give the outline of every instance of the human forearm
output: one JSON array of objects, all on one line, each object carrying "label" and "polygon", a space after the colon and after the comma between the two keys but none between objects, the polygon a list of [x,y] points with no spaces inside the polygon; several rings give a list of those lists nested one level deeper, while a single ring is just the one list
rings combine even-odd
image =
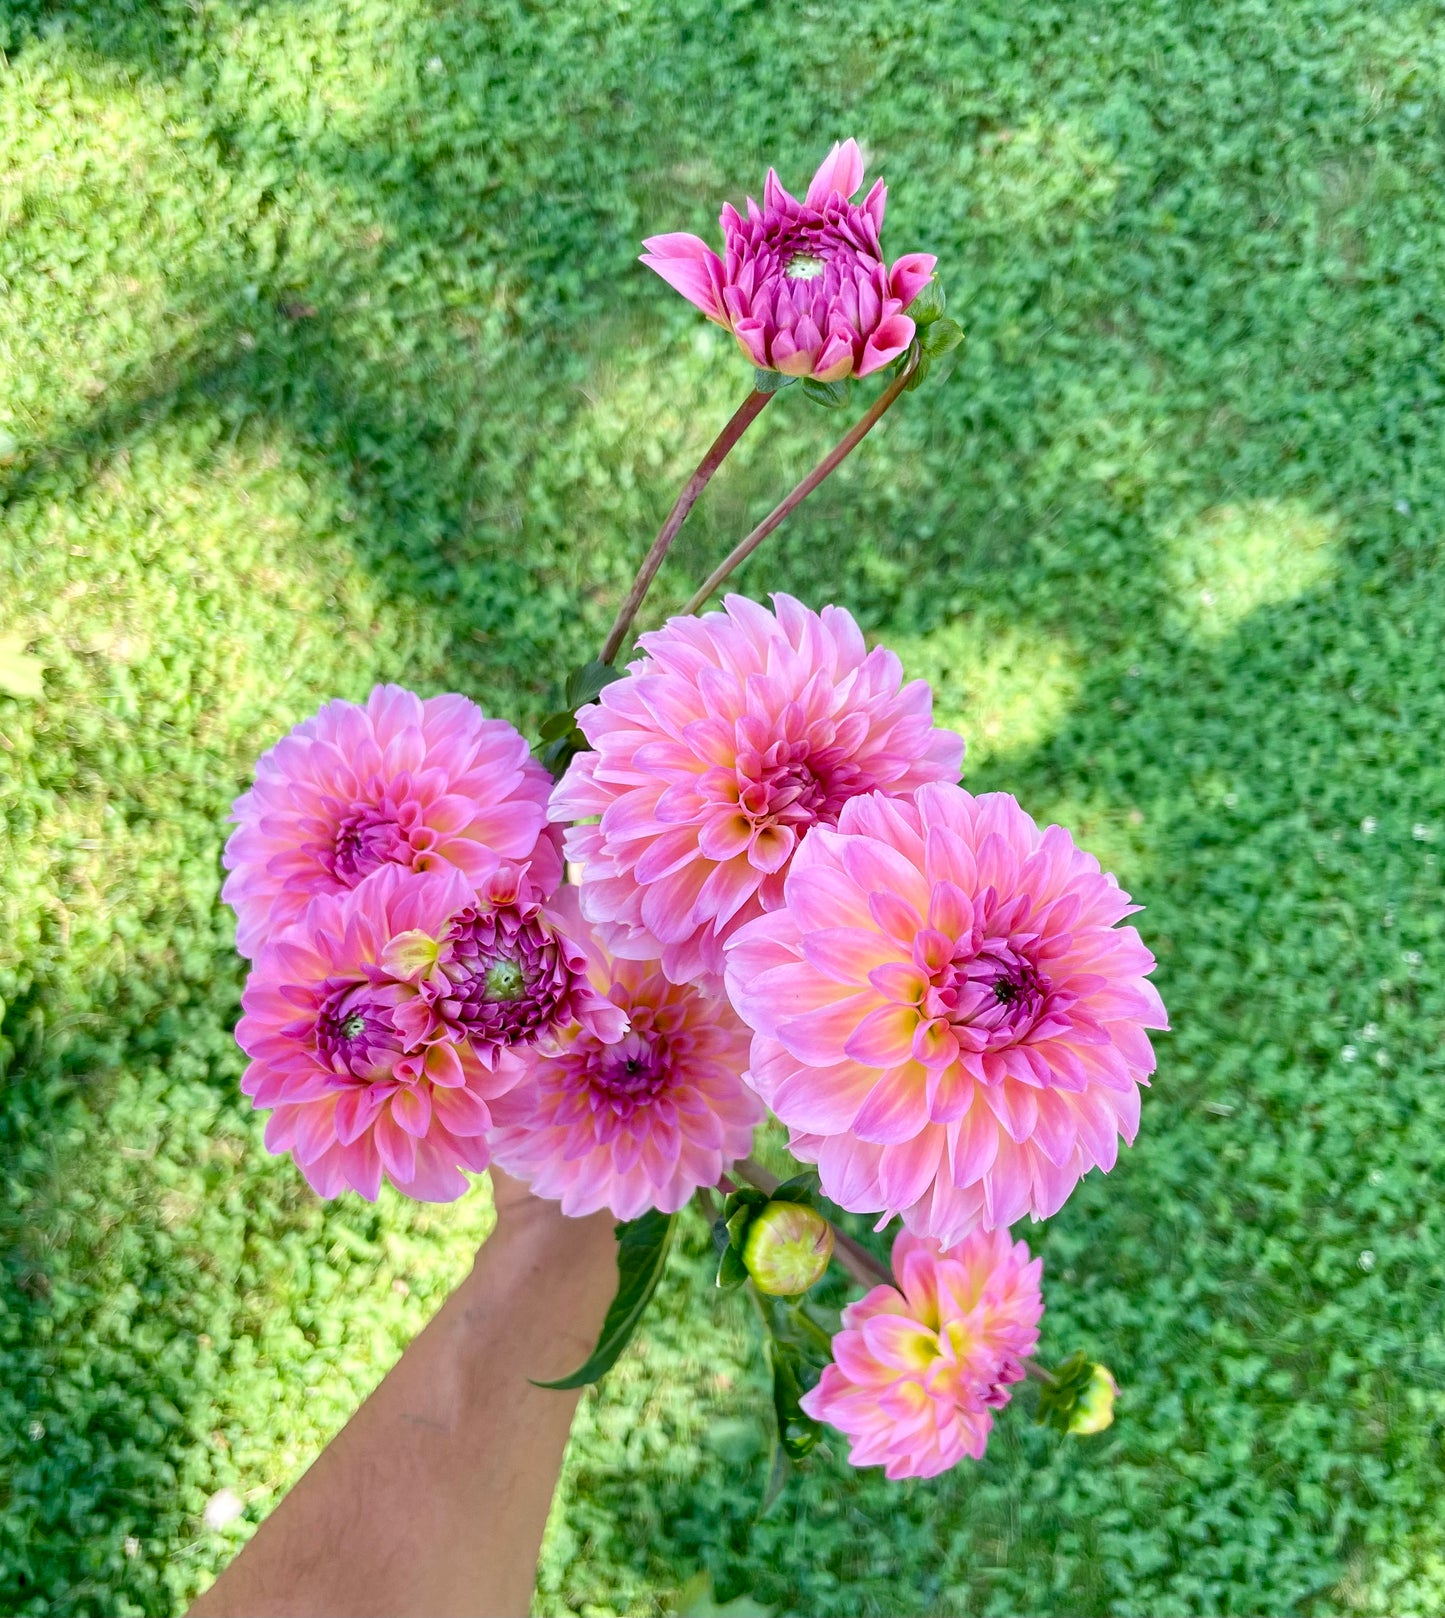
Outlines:
[{"label": "human forearm", "polygon": [[531,1599],[535,1560],[578,1395],[534,1388],[527,1379],[556,1377],[582,1361],[595,1340],[616,1280],[610,1218],[565,1219],[553,1204],[522,1197],[503,1207],[497,1232],[483,1247],[472,1273],[193,1611],[197,1618],[258,1615],[525,1613]]}]

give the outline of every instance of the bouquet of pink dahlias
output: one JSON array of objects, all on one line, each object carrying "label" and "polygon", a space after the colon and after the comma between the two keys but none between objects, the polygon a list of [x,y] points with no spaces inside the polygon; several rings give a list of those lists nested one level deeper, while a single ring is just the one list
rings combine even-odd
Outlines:
[{"label": "bouquet of pink dahlias", "polygon": [[[262,755],[224,855],[240,950],[252,960],[237,1037],[250,1059],[242,1088],[269,1117],[264,1136],[323,1195],[377,1196],[383,1179],[417,1199],[452,1200],[493,1161],[574,1216],[609,1209],[619,1222],[619,1294],[592,1357],[559,1387],[598,1380],[614,1364],[660,1278],[677,1219],[695,1207],[714,1231],[720,1291],[751,1290],[772,1366],[778,1442],[773,1488],[835,1428],[855,1466],[883,1465],[889,1478],[928,1477],[983,1453],[995,1414],[1032,1377],[1039,1419],[1062,1432],[1097,1433],[1113,1419],[1114,1377],[1080,1351],[1048,1370],[1037,1362],[1041,1265],[1007,1227],[1056,1214],[1085,1173],[1109,1170],[1134,1135],[1154,1060],[1148,1032],[1168,1027],[1127,893],[1058,825],[1041,829],[1011,796],[962,789],[963,738],[934,724],[931,692],[839,607],[726,595],[720,611],[701,610],[723,582],[960,338],[928,253],[883,256],[884,183],[858,201],[865,162],[852,140],[834,146],[799,202],[770,170],[762,202],[722,210],[723,253],[688,233],[651,237],[642,261],[733,335],[756,369],[752,389],[699,463],[643,561],[597,659],[572,673],[533,753],[518,730],[458,694],[421,699],[393,685],[327,704]],[[679,615],[637,638],[632,662],[616,665],[654,576],[693,504],[744,431],[791,385],[822,407],[844,407],[852,381],[879,374],[882,390],[816,468],[720,562]],[[754,1127],[771,1112],[803,1169],[781,1183],[750,1156]],[[832,1267],[870,1290],[833,1315],[812,1294]],[[852,1217],[903,1222],[888,1267]]]}]

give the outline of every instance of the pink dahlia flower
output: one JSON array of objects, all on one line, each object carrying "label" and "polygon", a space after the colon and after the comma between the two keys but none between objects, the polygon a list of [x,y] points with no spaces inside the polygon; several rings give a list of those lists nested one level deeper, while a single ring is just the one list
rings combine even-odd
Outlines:
[{"label": "pink dahlia flower", "polygon": [[725,1002],[670,982],[656,963],[611,958],[594,935],[578,932],[586,947],[591,985],[628,1018],[626,1036],[609,1042],[578,1022],[558,1029],[534,1045],[509,1052],[502,1064],[524,1076],[495,1106],[494,1159],[507,1171],[529,1180],[536,1194],[560,1200],[564,1214],[583,1215],[607,1206],[618,1219],[633,1219],[647,1209],[678,1211],[699,1185],[715,1185],[728,1164],[746,1154],[763,1107],[739,1077],[747,1061],[748,1033]]},{"label": "pink dahlia flower", "polygon": [[254,786],[237,800],[223,862],[230,872],[221,895],[237,912],[237,949],[252,958],[270,933],[293,922],[314,895],[345,892],[384,864],[419,870],[449,865],[460,869],[477,888],[505,861],[530,863],[530,882],[545,896],[561,879],[561,863],[555,835],[545,826],[549,776],[531,757],[524,739],[509,722],[486,718],[476,704],[457,694],[423,700],[398,686],[376,687],[363,706],[335,699],[260,757]]},{"label": "pink dahlia flower", "polygon": [[576,889],[563,888],[550,906],[543,906],[529,891],[525,874],[514,867],[503,867],[487,881],[481,893],[454,913],[436,944],[434,962],[419,956],[420,1003],[406,1010],[419,1035],[428,1015],[437,1018],[469,1043],[485,1066],[494,1067],[501,1052],[575,1022],[603,1043],[619,1040],[626,1030],[626,1015],[589,982],[589,955],[578,939],[586,931],[577,908]]},{"label": "pink dahlia flower", "polygon": [[763,208],[748,198],[746,219],[729,203],[720,214],[726,255],[721,259],[702,239],[684,232],[648,238],[642,260],[714,321],[731,331],[749,359],[760,368],[827,381],[868,374],[888,364],[910,345],[916,325],[904,312],[933,274],[935,255],[918,253],[903,256],[889,270],[879,240],[886,202],[886,185],[878,179],[861,205],[850,201],[863,182],[863,161],[855,140],[837,143],[817,171],[802,202],[787,193],[771,168],[765,183]]},{"label": "pink dahlia flower", "polygon": [[349,892],[314,898],[294,924],[263,945],[245,988],[236,1039],[251,1059],[241,1086],[257,1108],[274,1108],[264,1136],[271,1151],[290,1151],[310,1184],[325,1197],[350,1187],[374,1201],[383,1175],[407,1195],[429,1201],[453,1200],[467,1188],[462,1169],[483,1170],[488,1163],[489,1104],[515,1077],[484,1066],[469,1043],[427,1011],[418,985],[387,970],[398,940],[435,937],[475,898],[469,879],[454,867],[419,874],[391,865]]},{"label": "pink dahlia flower", "polygon": [[806,840],[787,877],[784,907],[747,924],[729,942],[727,984],[734,1006],[755,1031],[749,1079],[792,1132],[793,1152],[819,1166],[824,1192],[849,1210],[901,1212],[909,1228],[951,1244],[979,1223],[988,1229],[1055,1213],[1087,1170],[1114,1166],[1120,1137],[1132,1142],[1139,1118],[1139,1089],[1155,1066],[1147,1030],[1168,1027],[1162,1001],[1146,977],[1155,962],[1134,928],[1115,925],[1138,907],[1061,826],[1042,830],[1004,793],[975,797],[953,785],[928,785],[907,801],[876,794],[844,804],[836,830],[821,829]]},{"label": "pink dahlia flower", "polygon": [[582,906],[615,954],[660,960],[672,981],[720,984],[723,940],[738,926],[781,903],[788,866],[809,827],[834,824],[848,799],[874,790],[904,794],[923,782],[957,779],[963,752],[962,739],[932,725],[931,692],[922,680],[904,686],[898,657],[881,647],[869,652],[852,616],[835,606],[816,613],[787,595],[776,595],[775,612],[737,595],[726,598],[725,612],[674,620],[638,641],[645,655],[577,716],[592,751],[577,755],[552,797],[555,820],[596,820],[567,832],[566,854],[583,865]]},{"label": "pink dahlia flower", "polygon": [[313,898],[297,921],[263,945],[245,988],[237,1040],[252,1059],[241,1084],[257,1108],[274,1108],[264,1136],[270,1150],[291,1152],[310,1184],[325,1197],[350,1187],[374,1200],[383,1175],[408,1196],[431,1201],[453,1200],[467,1188],[461,1169],[483,1170],[488,1164],[489,1104],[518,1080],[518,1072],[498,1064],[498,1051],[548,1029],[548,1018],[580,1022],[599,1037],[617,1039],[625,1031],[625,1015],[586,982],[586,955],[560,931],[560,916],[529,899],[514,867],[494,873],[481,897],[460,869],[442,866],[423,874],[388,864],[350,891]]},{"label": "pink dahlia flower", "polygon": [[1025,1376],[1023,1360],[1035,1350],[1043,1307],[1040,1289],[1041,1259],[1030,1260],[1028,1247],[998,1230],[974,1232],[951,1250],[904,1232],[896,1239],[892,1261],[898,1287],[878,1286],[842,1312],[842,1329],[833,1341],[834,1361],[800,1403],[809,1416],[837,1427],[851,1439],[849,1460],[855,1466],[884,1465],[888,1479],[935,1476],[967,1456],[983,1457],[995,1410],[1009,1402],[1009,1387]]}]

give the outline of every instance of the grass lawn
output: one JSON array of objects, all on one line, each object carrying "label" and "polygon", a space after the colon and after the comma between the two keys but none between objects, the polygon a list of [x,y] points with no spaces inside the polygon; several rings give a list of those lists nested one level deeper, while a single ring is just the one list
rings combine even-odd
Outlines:
[{"label": "grass lawn", "polygon": [[[217,895],[224,814],[259,750],[330,694],[360,697],[378,677],[467,693],[526,724],[544,712],[557,675],[594,648],[675,486],[748,383],[731,345],[633,260],[646,232],[714,228],[719,201],[758,187],[769,159],[800,186],[834,137],[856,132],[891,182],[890,250],[933,249],[970,341],[748,565],[745,587],[841,601],[897,648],[969,739],[969,780],[1071,824],[1140,899],[1173,1020],[1137,1147],[1044,1228],[1047,1355],[1083,1346],[1115,1368],[1125,1396],[1106,1436],[1063,1443],[1009,1411],[983,1463],[904,1487],[823,1456],[761,1522],[763,1373],[740,1311],[710,1296],[697,1226],[641,1341],[581,1414],[543,1560],[539,1612],[658,1612],[695,1570],[776,1610],[813,1613],[1419,1613],[1445,1607],[1445,571],[1445,14],[1424,0],[1068,0],[719,0],[0,0],[0,625],[44,665],[42,696],[0,696],[0,1609],[27,1614],[172,1613],[209,1580],[445,1294],[489,1220],[485,1189],[453,1209],[315,1202],[291,1167],[264,1156],[231,1038],[241,978]],[[840,423],[790,392],[710,490],[659,582],[660,613],[823,451]],[[210,1531],[202,1506],[225,1486],[246,1504],[240,1522]]]}]

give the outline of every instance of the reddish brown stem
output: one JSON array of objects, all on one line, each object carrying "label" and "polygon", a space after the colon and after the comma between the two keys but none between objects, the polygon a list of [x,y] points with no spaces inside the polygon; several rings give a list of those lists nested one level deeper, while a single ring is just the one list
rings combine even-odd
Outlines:
[{"label": "reddish brown stem", "polygon": [[772,397],[771,393],[755,390],[750,393],[719,434],[683,488],[648,552],[618,613],[601,651],[601,663],[612,664],[663,560],[692,507],[728,454]]},{"label": "reddish brown stem", "polygon": [[916,357],[901,369],[898,375],[853,428],[817,466],[785,498],[776,508],[745,537],[712,573],[683,609],[684,615],[694,613],[704,604],[714,591],[841,463],[872,429],[905,389],[917,366]]}]

